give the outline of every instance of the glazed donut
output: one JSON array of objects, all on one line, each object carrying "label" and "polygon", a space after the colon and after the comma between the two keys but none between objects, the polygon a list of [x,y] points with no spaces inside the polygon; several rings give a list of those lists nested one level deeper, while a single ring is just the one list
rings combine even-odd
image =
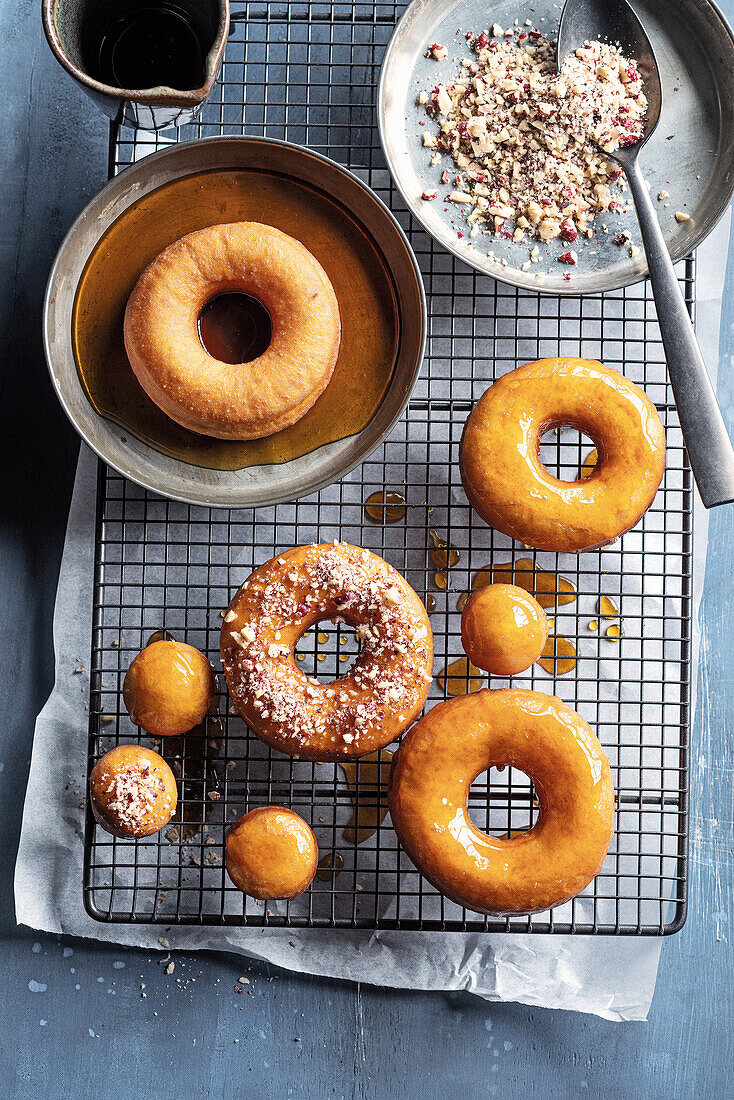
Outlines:
[{"label": "glazed donut", "polygon": [[[302,758],[325,761],[355,758],[388,745],[421,711],[428,695],[433,657],[432,632],[424,605],[405,579],[384,560],[365,549],[338,542],[292,548],[256,569],[235,595],[225,615],[220,642],[224,670],[233,706],[259,737],[271,747]],[[294,653],[298,641],[310,626],[325,618],[354,625],[362,650],[349,674],[327,685],[309,677],[297,666]]]},{"label": "glazed donut", "polygon": [[[586,721],[559,699],[531,690],[486,690],[437,705],[411,729],[392,761],[388,800],[393,825],[400,841],[417,868],[441,893],[462,906],[486,914],[533,913],[561,904],[585,888],[601,868],[613,831],[614,793],[608,760]],[[486,835],[468,818],[468,789],[479,774],[496,765],[512,765],[531,776],[540,804],[540,817],[531,831],[509,839]]]},{"label": "glazed donut", "polygon": [[[520,367],[501,377],[486,391],[467,419],[460,446],[461,479],[470,504],[489,525],[530,547],[548,551],[577,552],[606,545],[634,526],[652,503],[665,469],[665,432],[656,409],[642,389],[600,362],[571,358],[540,360]],[[539,460],[539,441],[546,430],[570,425],[592,437],[600,458],[590,476],[569,483],[553,477]]]},{"label": "glazed donut", "polygon": [[530,667],[540,657],[548,637],[548,621],[544,610],[531,594],[514,585],[493,582],[473,594],[464,607],[461,620],[462,647],[472,664],[494,675],[506,677],[517,675]]},{"label": "glazed donut", "polygon": [[172,770],[160,754],[136,744],[126,744],[114,748],[101,757],[94,767],[90,776],[90,802],[95,819],[108,833],[121,838],[137,838],[149,836],[159,831],[168,823],[175,812],[177,804],[177,788]]},{"label": "glazed donut", "polygon": [[213,671],[206,657],[197,649],[185,643],[169,639],[161,639],[148,645],[136,656],[128,669],[123,684],[123,701],[132,721],[154,736],[180,735],[187,732],[204,720],[213,698],[215,683]]},{"label": "glazed donut", "polygon": [[318,848],[315,836],[306,822],[293,810],[278,806],[257,807],[238,820],[227,836],[225,862],[227,871],[235,886],[249,896],[263,900],[290,899],[302,894],[312,882],[318,866]]},{"label": "glazed donut", "polygon": [[[300,420],[326,388],[337,361],[341,332],[339,310],[334,290],[323,268],[303,245],[274,227],[254,222],[215,225],[189,234],[163,250],[142,273],[127,303],[124,324],[124,341],[130,364],[146,394],[172,419],[193,432],[225,439],[252,439],[270,435]],[[224,292],[241,292],[256,298],[268,311],[272,324],[272,342],[261,356],[245,364],[229,364],[210,357],[199,337],[198,320],[205,305]]]}]

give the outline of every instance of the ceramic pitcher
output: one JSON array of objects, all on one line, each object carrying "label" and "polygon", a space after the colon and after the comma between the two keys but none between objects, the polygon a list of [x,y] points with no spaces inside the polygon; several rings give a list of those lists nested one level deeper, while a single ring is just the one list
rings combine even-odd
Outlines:
[{"label": "ceramic pitcher", "polygon": [[[229,28],[229,0],[43,0],[43,24],[48,41],[59,62],[108,116],[121,123],[154,131],[189,122],[197,113],[215,85]],[[173,79],[186,86],[173,86]],[[131,87],[131,80],[143,85]]]}]

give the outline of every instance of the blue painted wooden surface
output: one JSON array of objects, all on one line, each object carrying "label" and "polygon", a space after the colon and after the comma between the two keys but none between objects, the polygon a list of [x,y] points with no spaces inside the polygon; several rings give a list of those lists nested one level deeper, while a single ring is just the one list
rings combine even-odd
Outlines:
[{"label": "blue painted wooden surface", "polygon": [[[734,507],[712,514],[699,689],[701,706],[692,741],[691,902],[686,929],[663,944],[658,986],[648,1024],[623,1024],[513,1005],[488,1005],[467,994],[414,994],[354,986],[290,974],[225,956],[178,956],[171,975],[149,954],[35,935],[14,925],[11,883],[34,718],[52,683],[51,613],[77,445],[48,385],[41,348],[40,317],[44,283],[55,249],[74,216],[106,178],[107,127],[54,61],[41,35],[38,0],[5,0],[0,6],[0,89],[3,107],[0,143],[0,331],[2,335],[2,491],[0,495],[0,678],[0,883],[0,1097],[130,1097],[155,1091],[162,1096],[356,1097],[361,1098],[462,1096],[651,1098],[707,1100],[731,1095],[733,1012],[732,927],[734,678],[732,667]],[[734,254],[729,258],[719,386],[730,426],[734,426]],[[239,976],[251,979],[242,996],[233,989]]]}]

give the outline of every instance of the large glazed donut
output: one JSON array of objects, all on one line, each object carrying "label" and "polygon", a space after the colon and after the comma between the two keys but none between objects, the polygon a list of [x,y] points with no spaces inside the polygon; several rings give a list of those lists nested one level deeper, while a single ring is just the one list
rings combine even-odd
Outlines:
[{"label": "large glazed donut", "polygon": [[[437,705],[411,729],[392,761],[389,790],[389,810],[400,842],[421,873],[448,898],[472,910],[489,914],[538,912],[568,900],[588,885],[601,868],[613,831],[614,793],[608,760],[586,721],[559,699],[531,690],[486,690]],[[540,805],[539,820],[529,832],[506,839],[482,833],[470,820],[467,809],[469,788],[478,774],[498,764],[518,767],[532,778]]]},{"label": "large glazed donut", "polygon": [[[569,552],[589,550],[611,542],[637,523],[654,499],[665,469],[665,432],[656,409],[641,388],[599,362],[572,358],[540,360],[520,367],[500,378],[486,391],[466,421],[460,449],[461,478],[470,504],[488,524],[526,545],[543,550]],[[539,461],[539,442],[546,430],[569,425],[591,436],[597,449],[598,462],[590,477],[570,482],[555,479]]]},{"label": "large glazed donut", "polygon": [[[256,569],[238,591],[225,615],[220,642],[225,675],[234,707],[256,734],[271,747],[298,757],[323,761],[356,758],[392,742],[423,708],[432,678],[433,644],[430,624],[423,604],[406,580],[387,562],[365,549],[336,542],[292,548]],[[362,650],[349,674],[327,685],[305,675],[296,663],[294,652],[299,639],[315,622],[328,619],[354,625]]]},{"label": "large glazed donut", "polygon": [[[341,330],[337,298],[324,269],[302,244],[272,226],[252,222],[216,225],[188,234],[165,249],[142,273],[127,304],[124,326],[125,346],[131,366],[145,392],[168,416],[189,430],[218,438],[251,439],[270,435],[296,422],[308,411],[329,383],[337,360]],[[197,327],[202,310],[212,299],[225,292],[241,292],[258,299],[268,312],[272,323],[272,339],[264,354],[248,363],[232,364],[213,359],[203,347]]]}]

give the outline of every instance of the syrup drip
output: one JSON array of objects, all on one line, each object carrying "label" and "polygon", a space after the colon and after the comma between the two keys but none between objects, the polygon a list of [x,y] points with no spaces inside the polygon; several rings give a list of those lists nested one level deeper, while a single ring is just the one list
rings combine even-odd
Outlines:
[{"label": "syrup drip", "polygon": [[328,634],[323,631],[319,631],[317,635],[317,640],[319,644],[324,644],[328,642]]},{"label": "syrup drip", "polygon": [[470,662],[467,657],[463,656],[450,663],[446,669],[445,673],[440,673],[437,678],[440,686],[448,696],[454,697],[474,693],[482,689],[484,685],[484,673]]},{"label": "syrup drip", "polygon": [[148,646],[156,642],[163,640],[175,640],[174,635],[168,631],[163,629],[161,629],[151,634],[145,646]]},{"label": "syrup drip", "polygon": [[376,523],[395,523],[405,518],[406,512],[406,503],[405,498],[402,494],[392,491],[376,491],[369,496],[365,503],[365,512],[369,519]]},{"label": "syrup drip", "polygon": [[566,637],[553,635],[549,637],[538,661],[542,668],[551,675],[565,675],[575,668],[577,661],[577,651],[575,645]]},{"label": "syrup drip", "polygon": [[588,624],[588,629],[591,631],[598,631],[599,627],[598,620],[591,620]]},{"label": "syrup drip", "polygon": [[458,563],[460,557],[459,552],[456,548],[441,537],[433,528],[429,528],[429,534],[432,544],[432,548],[429,552],[430,559],[437,569],[444,571],[453,567]]},{"label": "syrup drip", "polygon": [[330,881],[344,868],[344,861],[342,855],[338,852],[329,852],[319,861],[316,876],[322,881]]},{"label": "syrup drip", "polygon": [[459,612],[463,612],[469,598],[469,592],[462,592],[459,596],[457,600],[456,607]]},{"label": "syrup drip", "polygon": [[618,639],[622,637],[622,631],[620,625],[616,624],[610,624],[607,628],[605,632],[606,637],[613,639]]},{"label": "syrup drip", "polygon": [[615,617],[619,614],[619,610],[611,599],[607,595],[603,595],[597,600],[596,607],[596,613],[603,617]]},{"label": "syrup drip", "polygon": [[592,449],[586,457],[582,465],[580,479],[585,479],[589,478],[596,468],[598,461],[598,453],[596,449]]},{"label": "syrup drip", "polygon": [[555,574],[537,569],[530,558],[523,558],[513,562],[502,563],[481,569],[476,573],[472,582],[472,591],[476,591],[493,583],[513,584],[533,595],[539,604],[545,608],[572,603],[577,599],[577,591],[573,582],[566,578]]},{"label": "syrup drip", "polygon": [[424,602],[427,611],[429,613],[435,610],[436,606],[436,601],[432,594],[426,594]]},{"label": "syrup drip", "polygon": [[343,769],[353,805],[352,814],[344,830],[344,838],[352,843],[362,844],[374,834],[383,821],[388,811],[387,800],[387,787],[392,759],[394,754],[386,750],[366,754],[359,761],[339,762]]},{"label": "syrup drip", "polygon": [[448,583],[448,574],[443,571],[437,571],[434,575],[434,585],[441,590],[446,590]]},{"label": "syrup drip", "polygon": [[208,714],[204,721],[184,735],[163,738],[160,751],[169,764],[180,785],[179,812],[175,819],[180,825],[180,839],[185,842],[198,835],[211,815],[219,799],[210,795],[219,796],[220,780],[214,763],[221,751],[223,742],[223,724],[221,716],[221,681],[215,674],[216,688]]}]

